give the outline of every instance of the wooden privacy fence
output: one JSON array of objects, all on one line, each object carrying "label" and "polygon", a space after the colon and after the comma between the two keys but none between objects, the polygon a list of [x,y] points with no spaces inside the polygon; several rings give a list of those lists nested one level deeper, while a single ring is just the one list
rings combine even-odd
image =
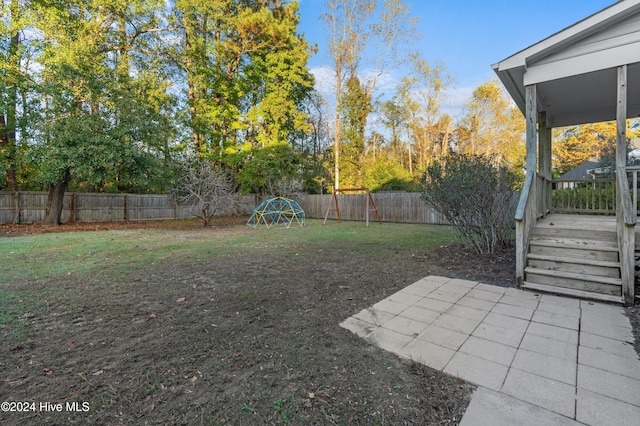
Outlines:
[{"label": "wooden privacy fence", "polygon": [[[113,194],[91,193],[69,193],[65,195],[62,221],[92,222],[147,221],[193,218],[194,214],[189,207],[175,205],[169,195],[160,194]],[[419,193],[408,193],[395,192],[391,193],[371,193],[383,221],[405,223],[448,224],[445,217],[422,200]],[[47,192],[0,192],[0,223],[37,223],[43,220],[47,196]],[[364,221],[366,210],[365,194],[338,195],[342,220],[351,220]],[[307,195],[302,199],[297,200],[303,209],[307,218],[324,218],[332,195]],[[256,195],[239,196],[239,202],[220,211],[220,215],[249,215],[262,200]],[[336,219],[334,211],[328,218]]]},{"label": "wooden privacy fence", "polygon": [[[445,217],[438,211],[424,202],[421,197],[421,193],[390,192],[386,193],[370,193],[383,220],[387,222],[437,224],[449,224]],[[338,200],[341,219],[364,221],[366,216],[366,194],[350,194],[348,195],[336,195]],[[299,203],[305,211],[306,218],[324,218],[332,198],[332,193],[322,195],[307,195]],[[336,211],[331,211],[328,219],[337,219]]]},{"label": "wooden privacy fence", "polygon": [[[67,193],[64,198],[64,205],[61,220],[65,222],[125,222],[182,219],[195,217],[190,206],[177,206],[167,194],[114,194],[92,193]],[[43,221],[47,197],[47,192],[0,192],[0,223],[36,223]],[[256,197],[252,195],[239,197],[238,203],[221,210],[219,215],[248,215],[256,205]]]}]

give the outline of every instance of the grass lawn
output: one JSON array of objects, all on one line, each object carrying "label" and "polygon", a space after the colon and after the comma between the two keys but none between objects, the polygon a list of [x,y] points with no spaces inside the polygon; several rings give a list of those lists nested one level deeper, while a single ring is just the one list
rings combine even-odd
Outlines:
[{"label": "grass lawn", "polygon": [[[0,423],[5,424],[373,424],[455,424],[466,407],[471,387],[467,384],[376,348],[337,326],[344,319],[431,273],[423,254],[455,240],[450,226],[344,223],[309,221],[305,228],[277,229],[253,228],[242,225],[206,228],[191,225],[154,228],[45,234],[0,238],[0,338],[0,400],[63,404],[63,412],[29,409],[20,413],[0,413]],[[77,403],[78,411],[71,411],[65,403]]]}]

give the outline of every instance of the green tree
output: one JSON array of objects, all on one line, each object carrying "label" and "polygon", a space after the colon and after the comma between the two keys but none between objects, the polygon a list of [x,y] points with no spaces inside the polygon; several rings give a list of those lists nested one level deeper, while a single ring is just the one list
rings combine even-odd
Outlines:
[{"label": "green tree", "polygon": [[300,156],[293,150],[289,144],[281,142],[270,144],[262,148],[255,148],[238,174],[236,179],[243,193],[253,193],[261,195],[267,194],[271,188],[279,186],[281,182],[295,180],[300,178]]},{"label": "green tree", "polygon": [[[263,146],[269,143],[288,142],[293,131],[306,127],[305,117],[300,105],[313,87],[313,78],[306,66],[311,50],[303,37],[297,34],[299,19],[297,2],[219,0],[204,3],[196,0],[179,0],[174,3],[170,21],[177,35],[176,41],[167,51],[186,81],[188,112],[185,124],[190,131],[196,155],[212,156],[219,163],[233,161],[238,150],[248,151],[256,144]],[[231,164],[231,168],[238,168],[238,164]]]},{"label": "green tree", "polygon": [[43,224],[59,224],[64,193],[72,181],[101,189],[110,176],[115,179],[140,175],[150,175],[156,169],[153,161],[160,141],[168,137],[162,103],[167,99],[158,95],[164,89],[156,86],[163,81],[161,77],[148,78],[152,68],[135,73],[130,69],[133,57],[143,51],[151,41],[145,39],[158,30],[160,24],[156,14],[162,3],[155,0],[145,0],[123,3],[113,0],[96,0],[88,2],[76,2],[72,6],[53,3],[38,3],[34,13],[43,18],[36,22],[41,35],[42,52],[38,59],[42,69],[37,77],[39,84],[39,95],[45,105],[38,129],[39,138],[34,155],[37,161],[40,181],[48,187],[49,195]]},{"label": "green tree", "polygon": [[343,115],[341,111],[343,94],[349,90],[347,83],[358,76],[358,72],[363,64],[371,66],[373,70],[370,79],[361,87],[365,87],[369,97],[373,94],[378,79],[389,65],[398,62],[405,52],[404,46],[416,36],[415,25],[417,19],[410,17],[408,6],[401,0],[327,0],[326,7],[327,12],[323,15],[329,34],[329,52],[332,62],[335,85],[335,116],[333,157],[334,165],[334,188],[340,188],[341,155],[344,132]]},{"label": "green tree", "polygon": [[365,145],[365,130],[368,116],[372,109],[371,96],[362,86],[359,79],[354,75],[346,83],[347,88],[341,99],[341,121],[343,122],[341,154],[342,162],[342,178],[343,186],[348,187],[361,187],[363,184],[363,177],[362,172],[364,163]]},{"label": "green tree", "polygon": [[463,153],[491,157],[497,162],[506,164],[514,171],[521,169],[524,163],[525,154],[524,133],[525,122],[520,113],[505,95],[503,90],[496,80],[492,80],[481,85],[475,89],[465,108],[465,113],[456,130],[457,137],[456,150]]}]

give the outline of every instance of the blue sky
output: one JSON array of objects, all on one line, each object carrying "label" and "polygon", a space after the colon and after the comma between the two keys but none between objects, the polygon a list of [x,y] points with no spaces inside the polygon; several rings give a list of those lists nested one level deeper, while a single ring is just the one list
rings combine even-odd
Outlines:
[{"label": "blue sky", "polygon": [[[575,23],[612,4],[616,0],[536,0],[536,2],[520,0],[404,0],[410,7],[412,15],[419,17],[418,29],[423,36],[419,46],[429,63],[443,63],[446,69],[457,81],[448,94],[448,99],[443,106],[443,110],[457,118],[464,103],[474,89],[495,76],[491,65]],[[310,59],[309,65],[319,81],[323,78],[321,69],[331,63],[326,50],[327,38],[323,21],[319,19],[324,10],[325,0],[299,0],[301,20],[300,30],[311,44],[316,43],[320,51]],[[386,82],[388,92],[394,80],[402,76],[402,70],[390,70]]]}]

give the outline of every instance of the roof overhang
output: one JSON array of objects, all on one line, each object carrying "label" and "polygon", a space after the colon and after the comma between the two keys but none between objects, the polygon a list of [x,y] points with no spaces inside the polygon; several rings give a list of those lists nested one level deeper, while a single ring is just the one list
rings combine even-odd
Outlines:
[{"label": "roof overhang", "polygon": [[639,117],[640,113],[640,0],[623,0],[493,65],[494,70],[522,112],[525,111],[525,86],[536,84],[538,112],[546,111],[548,126],[555,127],[614,120],[616,116],[617,68],[627,64],[627,118]]}]

